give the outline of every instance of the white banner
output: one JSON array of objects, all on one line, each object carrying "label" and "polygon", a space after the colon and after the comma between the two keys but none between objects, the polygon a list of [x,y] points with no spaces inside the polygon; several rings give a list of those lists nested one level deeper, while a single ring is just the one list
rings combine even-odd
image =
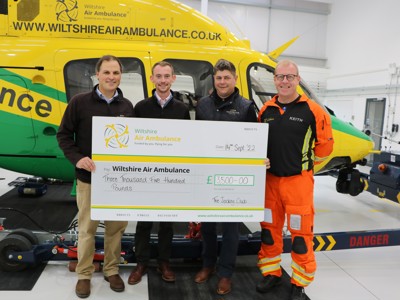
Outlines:
[{"label": "white banner", "polygon": [[264,219],[264,201],[266,168],[264,164],[267,146],[268,124],[239,122],[204,121],[128,118],[94,117],[93,124],[92,157],[96,165],[96,171],[92,173],[92,192],[91,207],[92,219],[99,220],[158,221],[176,221],[257,222]]}]

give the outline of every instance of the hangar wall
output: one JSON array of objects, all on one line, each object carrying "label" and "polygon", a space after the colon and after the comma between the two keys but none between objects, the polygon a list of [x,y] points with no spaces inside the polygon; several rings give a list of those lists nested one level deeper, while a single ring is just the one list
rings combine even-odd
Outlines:
[{"label": "hangar wall", "polygon": [[[257,1],[216,1],[208,0],[207,15],[212,19],[225,26],[239,38],[249,40],[253,49],[263,52],[268,52],[273,50],[295,37],[301,36],[285,53],[286,56],[295,57],[311,66],[325,67],[326,61],[326,42],[327,18],[330,11],[330,4],[302,0],[290,1],[275,0]],[[201,11],[201,1],[197,0],[179,0],[183,3],[200,11]],[[247,4],[236,4],[232,2],[242,2]]]},{"label": "hangar wall", "polygon": [[[269,52],[294,37],[299,36],[298,40],[285,52],[281,59],[287,57],[296,61],[300,66],[301,75],[324,103],[334,110],[337,116],[352,123],[359,129],[369,129],[382,150],[391,150],[400,151],[400,128],[400,105],[396,105],[400,97],[400,19],[397,15],[400,10],[400,3],[396,0],[383,0],[379,2],[368,0],[331,0],[309,1],[301,0],[287,1],[269,0],[256,2],[261,4],[234,4],[229,1],[218,1],[208,0],[208,16],[225,26],[239,37],[250,39],[252,48],[264,52]],[[367,101],[384,100],[383,116],[374,123],[382,123],[378,129],[369,118],[370,109],[367,111]],[[201,7],[201,0],[180,0],[184,3],[200,11]]]},{"label": "hangar wall", "polygon": [[[395,130],[400,121],[400,105],[395,103],[399,102],[400,50],[400,21],[398,14],[400,7],[400,2],[393,0],[372,1],[350,0],[344,1],[334,0],[331,12],[328,18],[327,41],[327,51],[329,74],[327,81],[327,89],[324,99],[326,104],[336,110],[339,115],[346,114],[351,122],[359,129],[368,129],[372,131],[375,139],[380,140],[382,150],[391,150],[400,151],[400,132]],[[374,99],[378,101],[385,100],[383,120],[381,131],[373,125],[374,120],[368,120],[367,99]]]}]

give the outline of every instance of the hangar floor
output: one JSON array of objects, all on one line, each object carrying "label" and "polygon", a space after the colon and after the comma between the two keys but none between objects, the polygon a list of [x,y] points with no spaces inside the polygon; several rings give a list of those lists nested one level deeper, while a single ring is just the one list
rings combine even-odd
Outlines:
[{"label": "hangar floor", "polygon": [[[354,300],[392,300],[398,298],[399,292],[397,285],[400,277],[400,246],[381,247],[316,252],[318,267],[315,280],[306,290],[307,296],[313,300],[329,300],[333,299]],[[316,212],[315,233],[400,229],[400,205],[388,200],[380,199],[367,192],[363,193],[356,197],[339,194],[335,191],[335,178],[327,176],[316,176],[315,200]],[[49,262],[31,291],[0,291],[0,298],[10,300],[28,298],[32,300],[55,298],[62,300],[78,299],[74,292],[76,277],[74,273],[69,272],[65,262]],[[110,290],[100,274],[95,274],[92,280],[92,294],[89,299],[126,299],[145,300],[149,299],[147,274],[142,282],[134,286],[127,285],[124,293],[116,293]],[[22,174],[20,174],[0,169],[0,195],[10,190],[9,183]],[[126,282],[133,266],[121,266],[121,275]],[[283,254],[283,268],[290,273],[290,254]],[[257,223],[246,224],[252,232],[260,229]],[[241,282],[234,282],[233,289],[240,289]],[[229,295],[220,298],[216,295],[211,299],[230,299]],[[130,232],[134,232],[134,224],[130,224],[129,228]]]}]

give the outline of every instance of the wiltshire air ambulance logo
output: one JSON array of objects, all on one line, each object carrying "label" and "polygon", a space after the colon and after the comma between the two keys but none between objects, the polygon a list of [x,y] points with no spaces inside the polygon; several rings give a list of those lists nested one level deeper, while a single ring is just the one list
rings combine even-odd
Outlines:
[{"label": "wiltshire air ambulance logo", "polygon": [[105,128],[104,134],[105,144],[107,148],[126,148],[128,147],[129,137],[129,132],[128,125],[116,124],[109,124],[111,125],[106,125]]},{"label": "wiltshire air ambulance logo", "polygon": [[57,21],[68,22],[70,22],[77,21],[78,13],[78,0],[56,0],[56,11]]}]

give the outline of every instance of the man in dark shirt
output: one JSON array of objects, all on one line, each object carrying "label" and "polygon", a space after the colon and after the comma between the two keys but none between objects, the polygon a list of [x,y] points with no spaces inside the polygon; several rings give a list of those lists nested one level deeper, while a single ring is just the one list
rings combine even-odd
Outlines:
[{"label": "man in dark shirt", "polygon": [[[174,98],[171,87],[176,78],[173,67],[169,62],[162,61],[155,64],[152,69],[152,74],[150,78],[155,86],[152,96],[137,103],[134,109],[135,117],[150,118],[173,119],[190,119],[188,106],[179,100]],[[146,222],[141,221],[137,222],[135,238],[135,253],[137,261],[137,265],[129,276],[128,283],[132,285],[140,282],[143,275],[147,273],[147,268],[150,258],[150,236],[153,222]],[[170,269],[169,260],[171,253],[173,234],[173,222],[159,222],[158,241],[158,272],[160,272],[163,280],[167,282],[175,282],[175,273]]]},{"label": "man in dark shirt", "polygon": [[[75,291],[78,297],[85,298],[90,295],[90,281],[95,268],[93,264],[93,257],[95,249],[95,235],[99,222],[91,219],[90,215],[91,201],[91,172],[95,171],[95,164],[91,158],[92,152],[92,122],[93,116],[127,117],[133,117],[133,105],[128,99],[124,98],[122,92],[118,87],[120,83],[122,74],[122,65],[119,59],[109,54],[99,59],[96,65],[96,75],[99,82],[91,92],[76,95],[70,100],[63,117],[57,135],[58,142],[66,157],[75,167],[77,182],[78,228],[79,232],[78,241],[78,262],[76,269],[78,280]],[[105,253],[103,271],[105,280],[109,282],[112,290],[121,293],[124,289],[124,283],[119,275],[119,268],[121,249],[121,239],[128,222],[124,221],[105,221],[104,244]]]},{"label": "man in dark shirt", "polygon": [[[257,117],[254,104],[240,95],[239,88],[235,87],[237,78],[236,69],[234,65],[228,60],[220,59],[214,67],[214,90],[211,95],[203,98],[198,102],[196,109],[196,120],[232,121],[247,122],[257,122]],[[201,225],[201,232],[203,240],[203,249],[202,253],[203,265],[202,269],[196,275],[194,280],[197,284],[205,282],[217,271],[219,278],[217,289],[217,293],[221,295],[228,294],[231,290],[231,278],[234,271],[239,241],[239,223],[235,222],[227,222],[221,223],[222,229],[222,245],[218,262],[217,261],[217,243],[216,222],[203,222]]]}]

